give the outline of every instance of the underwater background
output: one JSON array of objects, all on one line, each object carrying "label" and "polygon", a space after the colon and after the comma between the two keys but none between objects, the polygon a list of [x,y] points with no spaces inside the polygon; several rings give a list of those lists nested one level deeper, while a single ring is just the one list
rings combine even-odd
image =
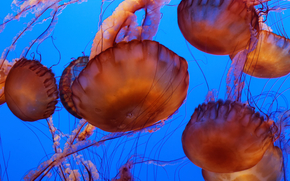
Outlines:
[{"label": "underwater background", "polygon": [[[157,41],[188,61],[190,81],[187,98],[179,110],[153,132],[146,130],[128,135],[116,136],[112,139],[104,142],[97,146],[93,146],[67,158],[64,162],[70,165],[67,167],[83,170],[79,163],[79,157],[93,162],[98,170],[99,180],[110,180],[117,176],[120,168],[131,160],[132,164],[131,172],[135,180],[203,180],[200,169],[186,158],[182,148],[181,135],[195,108],[204,102],[209,91],[212,91],[216,99],[226,99],[226,78],[231,62],[229,56],[220,56],[212,55],[199,51],[188,43],[181,34],[177,22],[177,7],[180,0],[173,0],[161,9],[162,17],[157,33],[153,40]],[[41,60],[41,64],[51,68],[58,82],[63,70],[72,60],[84,55],[89,55],[93,39],[101,22],[112,13],[121,1],[117,0],[110,1],[88,0],[87,2],[77,3],[67,5],[58,16],[54,28],[43,42],[32,46],[25,58]],[[34,122],[24,122],[17,118],[9,109],[5,103],[0,108],[0,180],[22,180],[28,172],[47,160],[54,154],[52,138],[46,120],[41,120]],[[247,101],[269,114],[279,109],[288,110],[289,106],[290,93],[289,89],[290,83],[288,76],[274,79],[262,79],[246,76],[246,84],[242,96],[242,101]],[[23,49],[30,46],[31,42],[43,33],[50,26],[51,8],[45,12],[34,26],[27,31],[17,40],[14,50],[10,52],[6,59],[10,61],[21,56]],[[275,33],[286,37],[290,32],[290,17],[289,2],[283,1],[279,2],[275,1],[274,6],[282,8],[274,12],[270,12],[266,24],[272,28]],[[23,31],[27,26],[28,22],[34,18],[35,14],[28,13],[25,17],[14,20],[1,27],[0,40],[0,51],[2,52],[13,43],[14,37]],[[63,107],[59,101],[52,119],[54,124],[62,134],[60,142],[62,148],[67,138],[77,126],[78,120],[69,114]],[[9,14],[16,14],[19,7],[11,6],[12,0],[0,0],[0,23]],[[52,169],[43,180],[61,180],[56,170]],[[109,133],[103,131],[96,130],[94,135],[89,139],[98,140]],[[140,24],[145,11],[139,10],[137,14]],[[287,162],[287,152],[284,158]]]}]

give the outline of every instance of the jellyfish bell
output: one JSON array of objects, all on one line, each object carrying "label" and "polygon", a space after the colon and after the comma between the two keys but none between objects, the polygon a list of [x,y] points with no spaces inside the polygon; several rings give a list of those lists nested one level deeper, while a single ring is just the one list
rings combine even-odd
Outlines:
[{"label": "jellyfish bell", "polygon": [[265,152],[273,142],[274,131],[275,125],[273,125],[273,121],[266,120],[257,113],[250,107],[238,102],[228,101],[223,102],[222,100],[215,102],[210,102],[207,104],[203,104],[196,109],[185,129],[182,136],[182,141],[183,149],[187,157],[196,165],[204,169],[212,172],[223,173],[236,172],[250,168],[257,164],[262,158]]},{"label": "jellyfish bell", "polygon": [[[178,7],[178,25],[183,35],[188,42],[196,48],[207,53],[219,55],[225,55],[232,54],[246,48],[250,40],[252,30],[259,30],[258,16],[253,6],[249,6],[244,2],[240,0],[226,0],[222,1],[208,0],[203,1],[193,0],[182,0]],[[259,2],[250,1],[250,4],[255,4]]]},{"label": "jellyfish bell", "polygon": [[[290,53],[289,55],[290,47],[290,40],[285,37],[281,36],[269,31],[264,30],[259,33],[259,37],[258,42],[254,50],[247,54],[246,61],[243,70],[245,73],[255,77],[262,78],[274,78],[281,77],[287,75],[290,71]],[[233,59],[236,55],[229,56]]]},{"label": "jellyfish bell", "polygon": [[[91,124],[103,130],[111,132],[119,132],[137,130],[150,126],[160,120],[165,119],[172,115],[179,107],[186,97],[188,86],[188,81],[187,62],[165,47],[154,41],[149,40],[156,34],[161,16],[160,9],[167,2],[164,0],[150,1],[152,0],[125,0],[116,8],[112,15],[103,22],[93,41],[93,45],[91,49],[90,60],[86,67],[72,84],[72,99],[76,109],[76,113],[81,117],[85,119]],[[143,8],[146,12],[141,26],[137,25],[135,12]]]},{"label": "jellyfish bell", "polygon": [[76,110],[73,102],[71,97],[72,93],[71,88],[73,82],[79,74],[85,67],[87,64],[89,60],[89,57],[85,56],[81,57],[80,57],[73,61],[67,66],[63,72],[59,83],[59,87],[60,99],[63,105],[67,111],[75,117],[81,119],[81,118],[76,112]]},{"label": "jellyfish bell", "polygon": [[202,174],[205,180],[206,181],[215,181],[219,180],[228,181],[242,181],[246,180],[257,181],[262,181],[266,180],[273,181],[280,181],[282,177],[283,173],[283,156],[282,152],[280,148],[272,145],[267,149],[263,157],[256,165],[249,169],[237,172],[229,173],[216,173],[212,172],[202,169]]},{"label": "jellyfish bell", "polygon": [[47,68],[37,61],[33,60],[28,60],[22,57],[19,61],[14,64],[9,73],[6,80],[4,91],[7,104],[13,114],[19,118],[24,121],[34,121],[47,118],[53,114],[55,109],[55,106],[57,102],[58,94],[56,83],[54,76],[50,69]]},{"label": "jellyfish bell", "polygon": [[157,42],[149,40],[140,41],[134,40],[129,42],[123,42],[119,43],[115,46],[104,51],[89,61],[86,67],[79,75],[73,83],[72,88],[72,98],[76,108],[77,114],[84,118],[91,124],[103,130],[111,132],[121,132],[125,131],[138,130],[151,125],[160,120],[165,119],[172,115],[181,105],[186,97],[189,83],[188,66],[186,60],[180,57],[173,52]]}]

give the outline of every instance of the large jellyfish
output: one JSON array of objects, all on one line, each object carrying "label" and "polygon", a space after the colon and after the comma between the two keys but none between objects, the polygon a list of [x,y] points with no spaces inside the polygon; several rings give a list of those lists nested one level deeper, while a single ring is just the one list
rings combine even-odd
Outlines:
[{"label": "large jellyfish", "polygon": [[198,49],[207,53],[221,55],[232,54],[246,48],[250,42],[250,38],[253,31],[258,31],[259,29],[258,16],[254,7],[252,5],[258,3],[258,1],[226,0],[207,0],[203,1],[197,0],[182,0],[178,7],[178,25],[183,35],[188,42]]},{"label": "large jellyfish", "polygon": [[195,111],[185,129],[182,136],[183,149],[188,158],[196,165],[206,170],[220,173],[235,172],[251,168],[259,162],[262,158],[269,145],[273,144],[275,131],[275,126],[271,120],[266,120],[257,113],[250,107],[238,102],[226,101],[219,101],[210,103],[200,105]]},{"label": "large jellyfish", "polygon": [[72,85],[72,98],[75,105],[77,113],[82,117],[95,126],[106,131],[115,132],[135,130],[150,126],[160,120],[167,118],[177,110],[183,102],[187,94],[189,79],[186,61],[162,45],[156,42],[148,40],[140,41],[134,40],[127,43],[123,42],[119,43],[115,46],[106,50],[91,60]]},{"label": "large jellyfish", "polygon": [[[72,101],[71,105],[75,105],[76,114],[85,119],[91,124],[103,130],[111,132],[120,132],[124,131],[137,130],[150,126],[160,120],[166,119],[174,113],[182,104],[186,96],[189,82],[189,78],[187,70],[187,62],[170,50],[157,42],[150,40],[157,31],[160,15],[159,9],[164,1],[140,1],[140,2],[128,0],[120,4],[116,9],[112,16],[106,19],[103,23],[100,30],[96,35],[93,45],[89,63],[79,75],[73,83],[71,87],[72,91]],[[142,27],[137,27],[135,21],[136,17],[133,13],[142,8],[146,9],[147,13],[143,21]],[[127,43],[121,42],[117,44],[119,36],[122,41],[130,41]],[[141,40],[130,40],[136,38]]]}]

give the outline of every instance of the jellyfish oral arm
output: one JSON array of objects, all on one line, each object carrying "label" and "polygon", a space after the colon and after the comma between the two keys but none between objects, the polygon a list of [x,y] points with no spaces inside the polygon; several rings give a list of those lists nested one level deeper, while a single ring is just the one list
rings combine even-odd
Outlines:
[{"label": "jellyfish oral arm", "polygon": [[[111,16],[106,19],[102,24],[94,39],[93,44],[91,50],[90,59],[94,58],[97,55],[108,48],[113,46],[113,44],[118,42],[115,41],[117,36],[121,29],[129,25],[132,26],[130,34],[131,38],[128,40],[125,37],[119,41],[126,40],[128,41],[134,39],[138,39],[145,40],[143,39],[151,40],[155,34],[156,34],[161,17],[160,9],[164,4],[168,4],[171,0],[154,0],[156,1],[148,0],[125,0],[118,6]],[[143,8],[145,11],[145,17],[143,23],[141,27],[137,27],[136,20],[136,16],[133,14],[137,11]]]}]

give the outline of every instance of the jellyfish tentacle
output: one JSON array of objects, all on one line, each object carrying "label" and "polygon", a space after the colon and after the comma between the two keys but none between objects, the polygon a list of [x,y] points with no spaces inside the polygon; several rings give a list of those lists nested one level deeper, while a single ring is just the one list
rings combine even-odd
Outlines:
[{"label": "jellyfish tentacle", "polygon": [[6,101],[4,91],[5,84],[7,76],[10,70],[15,62],[10,63],[6,60],[3,61],[3,65],[4,66],[0,67],[0,105],[5,103]]},{"label": "jellyfish tentacle", "polygon": [[93,41],[93,44],[91,50],[90,59],[94,58],[97,55],[108,48],[112,47],[116,43],[116,39],[121,29],[129,25],[133,25],[134,28],[136,19],[134,14],[137,10],[145,8],[146,12],[145,17],[142,27],[136,27],[134,32],[130,32],[133,34],[132,37],[140,37],[140,40],[146,39],[149,40],[156,34],[161,16],[160,9],[165,3],[169,3],[169,1],[161,0],[156,1],[148,0],[125,0],[116,8],[112,15],[105,20],[100,27],[100,29],[97,33]]}]

